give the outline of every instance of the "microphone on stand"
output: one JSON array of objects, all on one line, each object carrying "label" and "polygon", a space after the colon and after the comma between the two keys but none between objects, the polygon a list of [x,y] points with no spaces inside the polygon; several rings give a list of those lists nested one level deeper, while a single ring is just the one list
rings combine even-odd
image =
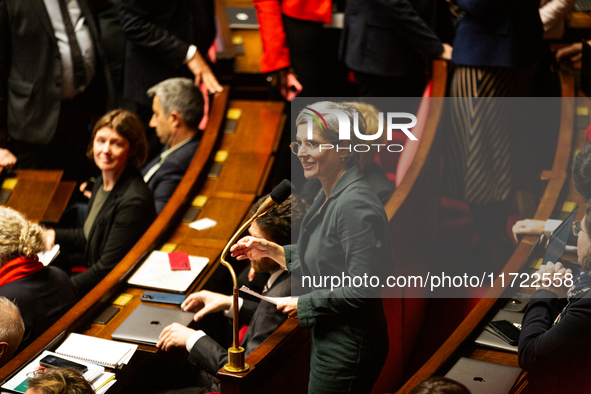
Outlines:
[{"label": "microphone on stand", "polygon": [[254,220],[263,215],[275,204],[279,204],[285,201],[291,194],[293,186],[289,180],[284,179],[279,185],[275,187],[268,198],[261,205],[253,216],[246,222],[241,227],[232,237],[225,247],[220,257],[220,261],[230,272],[233,282],[233,345],[228,350],[228,363],[222,368],[228,372],[235,373],[247,371],[250,366],[244,362],[245,357],[244,352],[244,348],[240,347],[239,340],[238,301],[238,288],[236,275],[232,266],[225,259],[230,248],[234,243],[238,237]]}]

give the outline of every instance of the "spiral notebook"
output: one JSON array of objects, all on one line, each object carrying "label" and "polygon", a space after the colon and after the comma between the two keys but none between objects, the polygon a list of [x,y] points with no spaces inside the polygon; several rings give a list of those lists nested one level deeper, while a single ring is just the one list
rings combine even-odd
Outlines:
[{"label": "spiral notebook", "polygon": [[137,345],[98,338],[80,334],[72,333],[54,353],[86,361],[92,362],[110,368],[117,368],[128,363],[137,348]]}]

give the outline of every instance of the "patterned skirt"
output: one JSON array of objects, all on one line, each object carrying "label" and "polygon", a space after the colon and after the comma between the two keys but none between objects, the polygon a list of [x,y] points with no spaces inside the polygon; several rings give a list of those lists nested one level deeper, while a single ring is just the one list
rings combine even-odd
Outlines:
[{"label": "patterned skirt", "polygon": [[444,180],[450,194],[471,204],[484,204],[505,201],[517,188],[531,183],[534,178],[535,168],[528,146],[532,136],[531,118],[533,109],[532,100],[519,99],[532,95],[535,67],[513,68],[457,66],[452,80],[450,110],[451,125],[445,139],[445,171]]}]

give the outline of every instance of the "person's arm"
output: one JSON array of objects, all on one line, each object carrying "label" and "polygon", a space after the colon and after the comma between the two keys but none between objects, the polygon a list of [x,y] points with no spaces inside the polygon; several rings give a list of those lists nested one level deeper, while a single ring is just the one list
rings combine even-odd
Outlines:
[{"label": "person's arm", "polygon": [[[149,14],[144,5],[142,0],[119,0],[119,12],[121,29],[127,39],[140,47],[149,48],[154,56],[168,63],[174,67],[180,67],[184,62],[195,76],[195,82],[198,86],[202,81],[211,93],[220,92],[222,89],[207,63],[198,50],[189,51],[192,44],[171,33],[167,30],[150,21]],[[205,52],[209,48],[197,48]],[[190,53],[194,54],[191,58],[187,58]]]},{"label": "person's arm", "polygon": [[253,2],[256,8],[263,48],[263,54],[260,61],[260,68],[262,73],[267,73],[280,70],[285,69],[291,65],[289,49],[283,25],[281,11],[281,5],[279,0],[254,0]]},{"label": "person's arm", "polygon": [[54,228],[55,233],[54,244],[60,244],[60,248],[66,251],[80,252],[84,252],[86,245],[86,239],[82,228]]},{"label": "person's arm", "polygon": [[566,16],[568,14],[574,9],[577,0],[551,0],[539,8],[539,13],[544,27],[544,31],[547,32],[555,26],[561,23],[563,23]]},{"label": "person's arm", "polygon": [[426,24],[412,6],[407,0],[371,0],[377,4],[381,12],[391,20],[390,26],[399,33],[399,36],[405,39],[411,48],[414,48],[425,60],[429,62],[440,56],[445,56],[446,59],[451,59],[451,46],[447,45],[445,47],[437,36]]},{"label": "person's arm", "polygon": [[556,316],[554,312],[554,304],[557,300],[556,294],[546,290],[538,290],[532,295],[523,319],[521,334],[519,340],[518,360],[521,367],[528,370],[543,368],[553,364],[556,360],[581,359],[582,355],[589,347],[588,335],[591,324],[591,299],[587,297],[575,301],[570,304],[567,311],[558,324],[553,325]]},{"label": "person's arm", "polygon": [[90,266],[86,272],[76,275],[71,279],[80,294],[84,294],[88,292],[108,274],[123,258],[141,237],[148,228],[154,218],[154,206],[152,200],[136,197],[126,202],[122,202],[118,209],[114,214],[114,220],[109,229],[107,239],[100,251],[100,259]]}]

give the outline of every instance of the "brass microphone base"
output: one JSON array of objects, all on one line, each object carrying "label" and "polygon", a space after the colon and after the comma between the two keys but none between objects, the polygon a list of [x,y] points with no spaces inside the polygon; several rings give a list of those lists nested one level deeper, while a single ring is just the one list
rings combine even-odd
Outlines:
[{"label": "brass microphone base", "polygon": [[227,372],[232,373],[237,373],[244,372],[249,370],[250,366],[244,362],[245,358],[245,351],[243,347],[236,348],[232,347],[228,349],[228,358],[229,364],[224,365],[223,369]]}]

